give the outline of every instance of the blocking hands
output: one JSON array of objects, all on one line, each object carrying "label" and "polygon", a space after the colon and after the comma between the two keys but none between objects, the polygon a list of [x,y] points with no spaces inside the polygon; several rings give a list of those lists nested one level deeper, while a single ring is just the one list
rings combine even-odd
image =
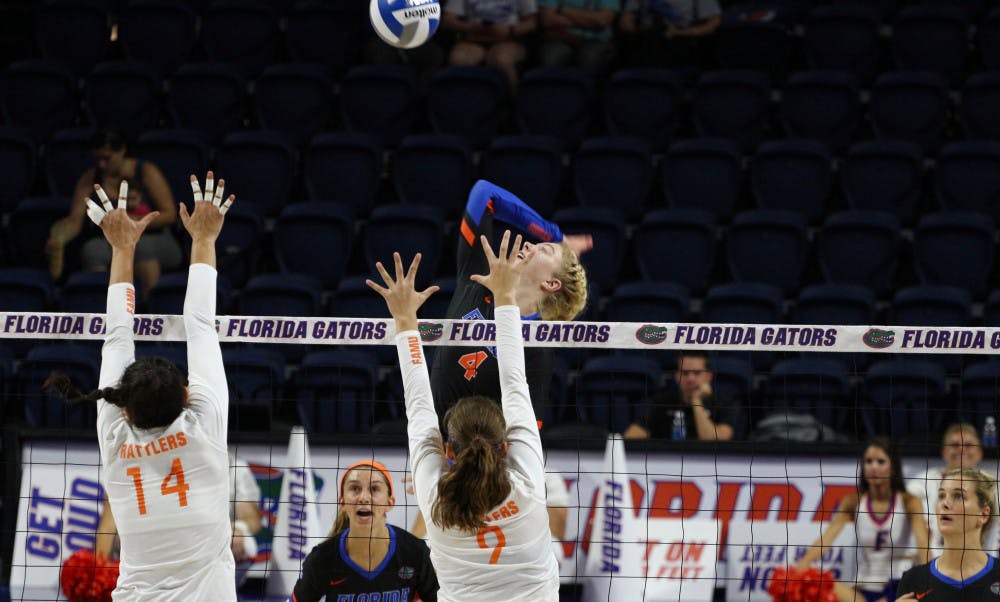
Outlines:
[{"label": "blocking hands", "polygon": [[100,206],[90,198],[86,199],[88,217],[101,228],[108,243],[114,248],[134,248],[146,227],[159,215],[159,211],[154,211],[137,220],[133,220],[127,213],[126,209],[128,190],[128,183],[124,179],[120,185],[116,209],[112,204],[106,193],[100,185],[95,184],[94,189],[101,202]]},{"label": "blocking hands", "polygon": [[194,240],[216,240],[221,230],[225,215],[235,200],[235,195],[231,194],[223,201],[225,179],[220,179],[216,189],[213,171],[208,171],[205,180],[205,189],[204,194],[196,176],[191,175],[190,179],[194,201],[194,209],[190,214],[185,204],[180,203],[179,214],[183,225]]},{"label": "blocking hands", "polygon": [[420,253],[416,254],[409,268],[404,272],[402,261],[399,252],[393,254],[395,269],[395,278],[388,272],[381,262],[376,262],[376,267],[386,286],[382,286],[369,279],[364,282],[384,298],[391,315],[395,318],[397,331],[417,329],[416,312],[431,294],[439,290],[439,286],[431,286],[422,291],[417,291],[415,287],[415,280],[421,257]]}]

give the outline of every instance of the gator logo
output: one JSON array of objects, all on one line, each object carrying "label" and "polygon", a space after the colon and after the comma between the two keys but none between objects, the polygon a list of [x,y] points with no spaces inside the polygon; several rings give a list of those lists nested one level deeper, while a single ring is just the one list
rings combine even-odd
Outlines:
[{"label": "gator logo", "polygon": [[994,582],[990,587],[990,591],[995,595],[1000,596],[1000,582]]},{"label": "gator logo", "polygon": [[647,324],[640,327],[635,334],[636,339],[641,343],[648,345],[657,345],[662,343],[667,339],[668,329],[665,327]]},{"label": "gator logo", "polygon": [[418,328],[422,342],[432,342],[441,339],[443,335],[443,325],[438,323],[425,322],[421,322],[418,324]]},{"label": "gator logo", "polygon": [[882,349],[890,347],[894,342],[894,331],[876,329],[872,328],[863,335],[862,340],[866,346],[876,349]]}]

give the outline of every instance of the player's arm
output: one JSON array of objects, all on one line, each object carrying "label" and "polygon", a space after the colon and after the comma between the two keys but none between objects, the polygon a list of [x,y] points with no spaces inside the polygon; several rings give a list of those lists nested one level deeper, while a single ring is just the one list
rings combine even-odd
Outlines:
[{"label": "player's arm", "polygon": [[829,548],[847,524],[853,521],[856,514],[859,502],[858,494],[852,494],[841,501],[830,523],[808,550],[796,566],[798,570],[803,571],[808,569],[814,561],[820,558],[825,548]]},{"label": "player's arm", "polygon": [[192,237],[191,262],[183,312],[187,341],[189,393],[192,409],[207,418],[211,415],[215,432],[224,438],[228,427],[228,388],[215,324],[216,310],[216,259],[215,244],[223,225],[225,212],[236,198],[231,194],[223,204],[224,179],[219,181],[219,186],[216,190],[212,171],[206,175],[206,187],[204,195],[195,176],[190,176],[194,197],[194,209],[190,214],[185,205],[181,204],[179,213],[184,227]]},{"label": "player's arm", "polygon": [[921,498],[904,492],[904,507],[909,518],[917,550],[916,555],[916,560],[918,564],[923,564],[931,561],[931,552],[929,548],[929,529]]},{"label": "player's arm", "polygon": [[897,597],[895,602],[916,602],[917,598],[916,593],[923,591],[918,583],[919,579],[917,575],[919,570],[916,566],[905,571],[902,576],[896,589]]},{"label": "player's arm", "polygon": [[319,557],[319,550],[315,547],[307,556],[303,563],[302,575],[295,584],[289,602],[319,602],[325,596],[324,579],[327,573],[324,569],[324,564]]},{"label": "player's arm", "polygon": [[100,557],[107,558],[110,556],[117,530],[111,507],[105,496],[96,534],[95,545],[95,554]]}]

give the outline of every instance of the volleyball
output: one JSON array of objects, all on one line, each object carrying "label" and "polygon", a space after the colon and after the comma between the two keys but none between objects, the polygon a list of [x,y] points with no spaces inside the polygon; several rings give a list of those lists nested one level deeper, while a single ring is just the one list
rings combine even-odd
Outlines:
[{"label": "volleyball", "polygon": [[370,0],[370,19],[373,27],[378,36],[389,45],[400,48],[414,48],[426,42],[435,32],[439,23],[441,11],[439,0]]}]

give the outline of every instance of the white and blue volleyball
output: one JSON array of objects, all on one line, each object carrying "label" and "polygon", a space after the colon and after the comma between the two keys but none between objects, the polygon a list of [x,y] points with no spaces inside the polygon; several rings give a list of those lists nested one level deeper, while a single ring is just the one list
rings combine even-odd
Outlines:
[{"label": "white and blue volleyball", "polygon": [[414,48],[426,42],[435,32],[439,23],[441,12],[439,0],[370,0],[370,19],[373,27],[378,36],[389,45],[400,48]]}]

